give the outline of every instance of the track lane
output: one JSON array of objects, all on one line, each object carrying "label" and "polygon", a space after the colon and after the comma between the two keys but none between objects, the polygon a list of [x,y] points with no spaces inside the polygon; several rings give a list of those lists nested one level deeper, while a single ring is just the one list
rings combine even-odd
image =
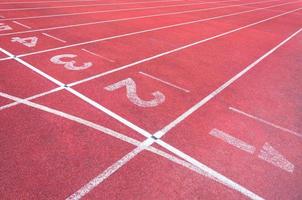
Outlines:
[{"label": "track lane", "polygon": [[[138,28],[141,30],[147,30],[143,28],[148,24],[152,28],[159,23],[166,25],[171,25],[171,21],[178,22],[184,22],[183,18],[174,18],[173,16],[169,17],[166,16],[166,19],[159,22],[156,18],[154,19],[146,19],[136,20],[131,23],[131,26],[126,25],[128,24],[130,25],[128,21],[124,22],[118,22],[98,25],[103,28],[97,32],[97,36],[91,39],[99,39],[99,31],[101,31],[105,34],[104,37],[112,35],[112,32],[116,32],[116,34],[121,33],[128,33],[123,29],[129,30],[130,33]],[[96,34],[95,29],[98,27],[94,26],[88,26],[92,28],[90,31],[87,26],[85,28],[77,27],[68,29],[68,32],[64,32],[57,30],[52,31],[48,31],[48,33],[64,40],[68,43],[71,39],[82,40],[83,35],[76,35],[74,34],[83,32],[90,33],[90,38]],[[19,37],[23,38],[35,36],[41,38],[42,43],[46,36],[39,34],[41,35],[33,35],[30,33],[26,34],[9,36],[3,37],[0,39],[4,46],[5,44],[14,54],[21,54],[29,48],[17,43],[14,44],[14,46],[11,45],[11,37]],[[220,14],[226,14],[226,16],[231,15],[236,11],[238,11],[233,15],[241,14],[240,11],[244,10],[242,15],[246,15],[244,12],[249,12],[248,8],[234,8],[232,9],[227,9],[230,11],[221,10],[219,9],[215,11],[200,12],[198,16],[193,16],[193,19],[196,19],[202,21],[202,15],[206,20],[210,13],[217,14],[213,16],[220,16],[225,17]],[[37,47],[33,48],[29,51],[36,51],[43,47],[44,42],[43,44],[38,44]],[[54,43],[46,43],[52,46],[56,46],[59,44],[56,40]],[[186,21],[183,25],[190,26],[191,21]],[[184,14],[183,16],[186,18],[192,19],[192,17],[188,15]],[[252,13],[260,13],[255,9],[251,9]],[[116,26],[122,27],[124,28],[115,28]],[[175,26],[175,30],[179,28],[178,26]],[[142,31],[142,33],[148,32],[150,31]],[[15,49],[15,45],[20,47]],[[213,18],[214,22],[217,18]],[[158,26],[155,26],[156,31]],[[110,29],[105,29],[106,26]],[[185,24],[189,22],[188,25]],[[72,33],[70,36],[70,31]],[[198,21],[195,22],[198,23]]]}]

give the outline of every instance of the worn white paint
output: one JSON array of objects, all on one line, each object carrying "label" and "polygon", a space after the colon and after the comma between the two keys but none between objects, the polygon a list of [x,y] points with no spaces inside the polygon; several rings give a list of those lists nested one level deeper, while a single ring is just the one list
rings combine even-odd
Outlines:
[{"label": "worn white paint", "polygon": [[155,107],[161,104],[165,101],[165,95],[158,91],[152,93],[152,95],[155,97],[151,100],[142,100],[137,94],[135,81],[131,78],[127,78],[111,85],[105,87],[106,90],[109,91],[114,91],[121,88],[125,87],[126,89],[126,94],[129,101],[136,105],[140,107],[148,108],[149,107]]}]

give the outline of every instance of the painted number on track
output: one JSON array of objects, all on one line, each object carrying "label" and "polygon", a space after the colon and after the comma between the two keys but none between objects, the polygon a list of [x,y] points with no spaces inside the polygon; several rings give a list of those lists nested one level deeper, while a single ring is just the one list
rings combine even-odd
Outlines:
[{"label": "painted number on track", "polygon": [[125,87],[126,87],[126,94],[129,101],[136,105],[140,107],[155,107],[161,104],[165,101],[165,95],[158,91],[152,93],[152,95],[155,97],[151,100],[147,100],[149,101],[143,100],[139,97],[138,96],[136,90],[136,84],[134,80],[130,78],[128,78],[113,84],[105,87],[105,90],[110,91],[114,91],[120,88]]},{"label": "painted number on track", "polygon": [[28,47],[35,47],[38,41],[38,38],[36,37],[32,37],[22,38],[18,37],[14,37],[10,40],[13,42],[18,42]]},{"label": "painted number on track", "polygon": [[93,64],[91,62],[87,62],[83,63],[84,64],[80,66],[76,66],[76,61],[73,60],[69,61],[64,61],[61,59],[69,58],[73,58],[77,57],[77,55],[71,54],[61,54],[63,55],[58,55],[51,58],[50,61],[54,63],[54,64],[63,65],[64,65],[65,68],[69,70],[75,70],[73,71],[79,70],[83,70],[88,68],[92,66]]},{"label": "painted number on track", "polygon": [[3,23],[0,23],[0,31],[13,30],[10,26]]}]

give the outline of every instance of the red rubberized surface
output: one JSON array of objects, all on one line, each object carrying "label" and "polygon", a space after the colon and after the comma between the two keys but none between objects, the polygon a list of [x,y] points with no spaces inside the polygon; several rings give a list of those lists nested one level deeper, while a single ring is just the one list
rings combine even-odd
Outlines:
[{"label": "red rubberized surface", "polygon": [[183,0],[118,0],[114,1],[92,0],[22,0],[8,1],[0,0],[0,193],[1,199],[152,199],[279,199],[302,200],[302,122],[302,78],[302,1],[272,0],[211,0],[205,1]]}]

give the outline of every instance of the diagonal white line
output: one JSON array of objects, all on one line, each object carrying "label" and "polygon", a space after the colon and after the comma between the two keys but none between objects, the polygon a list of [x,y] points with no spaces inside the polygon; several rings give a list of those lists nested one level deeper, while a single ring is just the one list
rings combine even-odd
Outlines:
[{"label": "diagonal white line", "polygon": [[[47,3],[58,2],[62,3],[69,2],[95,2],[98,0],[54,0],[52,1],[25,1],[17,2],[19,1],[7,2],[0,2],[0,4],[28,4],[43,3]],[[103,5],[120,5],[131,4],[146,3],[150,3],[147,1],[141,1],[139,2],[133,2],[117,3],[107,3]],[[151,1],[154,2],[170,2],[179,1],[177,0],[160,0],[156,1]]]},{"label": "diagonal white line", "polygon": [[[69,28],[86,26],[100,24],[116,22],[127,21],[132,20],[149,18],[156,17],[182,14],[198,12],[205,11],[214,10],[223,8],[234,7],[240,7],[244,5],[256,4],[255,3],[255,2],[252,3],[248,3],[232,5],[216,7],[212,8],[206,8],[190,10],[185,11],[181,11],[166,13],[156,14],[141,16],[125,18],[114,19],[110,20],[106,20],[91,22],[76,24],[52,27],[36,29],[33,30],[4,33],[0,34],[0,36],[4,36],[17,34],[28,33],[38,32],[45,31],[62,29]],[[257,10],[261,10],[273,7],[277,7],[279,6],[291,4],[299,2],[301,2],[301,0],[290,2],[289,2],[276,5],[270,6],[264,8],[260,8],[254,9],[249,11],[239,12],[240,14],[245,13],[252,12]],[[192,21],[189,23],[196,23],[201,20],[197,20],[196,21]],[[259,1],[261,2],[256,2],[257,3],[263,3],[263,1]],[[269,1],[273,1],[275,0],[271,0]]]},{"label": "diagonal white line", "polygon": [[237,80],[244,75],[250,70],[256,66],[259,63],[274,52],[281,47],[291,39],[301,32],[302,28],[300,28],[300,29],[288,37],[276,46],[267,52],[259,58],[252,63],[246,67],[241,71],[211,93],[197,103],[177,118],[162,129],[155,134],[156,137],[160,138],[173,128],[178,124],[184,120],[189,116],[208,102]]},{"label": "diagonal white line", "polygon": [[[239,1],[241,0],[233,0],[231,1],[227,1],[207,2],[190,3],[182,4],[168,5],[162,6],[158,6],[142,7],[118,9],[103,10],[99,10],[84,12],[79,12],[62,14],[42,15],[36,16],[16,17],[8,18],[0,20],[3,21],[14,20],[18,20],[23,19],[21,20],[32,19],[50,18],[57,17],[74,16],[90,14],[103,13],[117,12],[124,11],[130,11],[143,10],[154,9],[165,8],[180,7],[185,6],[198,5],[218,3]],[[277,1],[281,1],[279,0],[271,0],[266,2]],[[99,4],[95,4],[96,7]],[[1,8],[0,10],[1,12]]]},{"label": "diagonal white line", "polygon": [[187,93],[191,92],[190,91],[174,84],[161,79],[154,76],[141,71],[139,73],[145,76],[158,81],[165,84],[180,90],[185,92]]},{"label": "diagonal white line", "polygon": [[99,78],[106,75],[119,71],[147,62],[167,55],[186,49],[206,42],[222,37],[241,30],[266,22],[271,20],[288,14],[293,13],[299,10],[302,10],[302,8],[298,8],[298,9],[293,10],[267,18],[263,20],[240,27],[220,34],[207,38],[198,41],[193,43],[176,48],[175,49],[151,56],[143,59],[123,66],[95,75],[92,76],[69,84],[69,86],[74,86],[94,79]]},{"label": "diagonal white line", "polygon": [[[75,116],[69,114],[49,107],[35,103],[28,101],[30,100],[23,99],[1,92],[0,91],[0,96],[23,104],[37,109],[46,112],[53,114],[78,123],[83,125],[94,129],[108,135],[133,145],[139,146],[141,142],[138,141],[132,138],[105,127]],[[163,157],[173,162],[189,169],[199,174],[206,176],[208,176],[208,174],[206,174],[201,170],[193,165],[170,154],[166,153],[151,146],[150,146],[145,149]]]},{"label": "diagonal white line", "polygon": [[302,138],[302,134],[296,132],[280,126],[265,120],[259,117],[253,115],[232,107],[229,107],[230,111],[231,109],[232,111],[240,114],[255,120],[263,123],[270,126],[275,128],[292,134],[301,138]]},{"label": "diagonal white line", "polygon": [[[154,136],[147,138],[154,141],[153,137],[161,137],[177,124],[183,120],[219,93],[226,87],[236,80],[257,64],[263,59],[269,55],[289,40],[301,31],[302,29],[300,29],[278,45],[264,55],[242,71],[220,87],[186,112],[174,121],[168,125],[166,129],[158,132]],[[195,165],[209,173],[215,177],[220,182],[231,188],[232,188],[253,199],[262,199],[262,198],[224,176],[209,168],[196,160],[192,158],[175,148],[162,141],[158,140],[157,139],[157,143]],[[101,110],[100,105],[95,103],[85,96],[72,89],[67,87],[66,90],[71,92],[92,105],[97,108]],[[151,134],[142,129],[133,128],[131,124],[125,124],[133,129],[146,136]],[[140,152],[139,150],[134,156],[123,157],[121,161],[125,160],[128,161]],[[28,64],[24,65],[38,72],[40,71],[32,66],[28,66],[29,64],[23,61],[24,64]],[[288,12],[276,16],[281,16],[301,9],[296,9],[296,10]],[[115,118],[123,123],[124,123],[123,118],[119,119]],[[115,166],[113,166],[113,172],[117,170]],[[275,16],[267,19],[272,19],[276,17]],[[257,24],[257,22],[256,22],[252,24]],[[42,75],[44,73],[38,73]],[[46,78],[48,76],[43,76]],[[48,79],[53,81],[53,79]],[[121,164],[117,166],[122,166]],[[109,112],[110,117],[111,116]]]}]

